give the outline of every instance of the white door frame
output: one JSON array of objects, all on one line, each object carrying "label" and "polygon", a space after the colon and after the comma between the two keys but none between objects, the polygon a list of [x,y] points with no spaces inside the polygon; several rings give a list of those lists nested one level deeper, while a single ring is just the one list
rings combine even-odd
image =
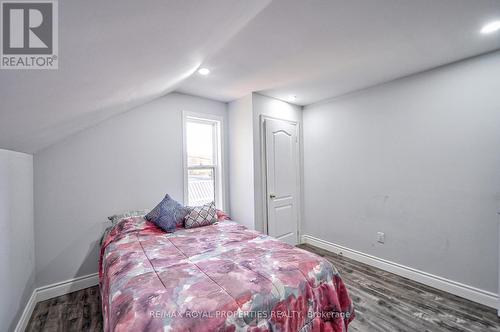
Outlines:
[{"label": "white door frame", "polygon": [[274,120],[286,122],[295,125],[297,129],[297,152],[298,157],[296,163],[296,165],[298,176],[296,187],[297,191],[297,224],[297,239],[298,243],[301,243],[302,206],[302,170],[301,166],[302,162],[301,133],[300,122],[296,121],[279,118],[266,115],[260,115],[260,124],[259,128],[260,132],[260,143],[261,175],[261,186],[262,190],[261,192],[263,224],[263,231],[265,234],[269,234],[268,215],[268,204],[267,181],[266,152],[266,143],[265,120]]}]

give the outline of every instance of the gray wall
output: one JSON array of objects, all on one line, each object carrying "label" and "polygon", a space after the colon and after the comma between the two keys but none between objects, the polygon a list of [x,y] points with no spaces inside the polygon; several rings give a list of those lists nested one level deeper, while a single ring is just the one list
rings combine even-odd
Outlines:
[{"label": "gray wall", "polygon": [[301,124],[302,120],[302,107],[256,93],[253,93],[230,103],[228,108],[230,141],[230,203],[232,217],[246,226],[262,232],[266,231],[265,226],[266,214],[263,193],[265,186],[262,172],[261,143],[261,116],[263,115],[280,119],[295,121]]},{"label": "gray wall", "polygon": [[10,331],[14,329],[34,289],[35,277],[34,239],[33,228],[33,159],[31,155],[0,149],[0,331]]},{"label": "gray wall", "polygon": [[[500,204],[500,54],[499,52],[402,79],[323,103],[306,107],[304,111],[304,147],[305,219],[303,233],[353,249],[492,292],[497,292],[498,237],[497,226]],[[382,245],[376,242],[376,231],[386,232],[386,243]]]},{"label": "gray wall", "polygon": [[[253,113],[253,129],[254,151],[253,157],[254,167],[254,187],[255,209],[255,221],[256,229],[260,231],[265,231],[265,221],[267,217],[266,205],[264,204],[263,193],[265,190],[265,175],[262,171],[262,149],[261,116],[266,116],[284,120],[294,121],[299,123],[299,139],[302,143],[302,136],[301,132],[302,124],[302,107],[256,93],[252,93]],[[300,212],[300,203],[299,205],[299,214]]]},{"label": "gray wall", "polygon": [[35,229],[37,286],[41,286],[97,272],[100,235],[107,224],[106,216],[132,209],[153,208],[168,191],[178,201],[183,201],[182,111],[203,112],[224,116],[227,125],[226,104],[197,97],[174,93],[161,98],[123,114],[107,120],[92,128],[85,130],[35,154]]},{"label": "gray wall", "polygon": [[254,198],[253,139],[252,112],[252,96],[249,95],[228,104],[229,134],[229,163],[230,207],[231,217],[251,229],[255,229]]}]

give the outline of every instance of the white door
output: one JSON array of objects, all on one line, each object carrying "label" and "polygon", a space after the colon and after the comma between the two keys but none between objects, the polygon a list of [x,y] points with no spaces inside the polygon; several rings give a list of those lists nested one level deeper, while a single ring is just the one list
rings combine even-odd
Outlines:
[{"label": "white door", "polygon": [[298,243],[298,207],[299,169],[298,156],[299,152],[297,134],[297,125],[289,122],[271,119],[265,119],[264,125],[265,131],[265,155],[267,194],[267,208],[268,234],[290,244],[294,245]]}]

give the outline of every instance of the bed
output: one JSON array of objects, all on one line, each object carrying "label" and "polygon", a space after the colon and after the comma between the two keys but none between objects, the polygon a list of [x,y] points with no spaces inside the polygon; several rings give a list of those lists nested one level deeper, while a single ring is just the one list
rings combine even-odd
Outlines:
[{"label": "bed", "polygon": [[104,237],[101,249],[99,273],[103,312],[104,331],[331,331],[339,332],[346,331],[349,323],[354,317],[354,310],[345,286],[336,270],[326,259],[284,243],[255,231],[250,230],[233,221],[220,221],[213,225],[189,229],[179,228],[173,233],[166,233],[150,222],[140,217],[122,219]]}]

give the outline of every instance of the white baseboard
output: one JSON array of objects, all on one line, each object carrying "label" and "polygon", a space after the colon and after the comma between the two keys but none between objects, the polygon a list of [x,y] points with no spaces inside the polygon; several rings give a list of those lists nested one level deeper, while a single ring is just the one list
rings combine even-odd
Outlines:
[{"label": "white baseboard", "polygon": [[19,320],[17,325],[14,330],[16,332],[24,332],[31,317],[35,306],[37,302],[36,301],[36,288],[32,293]]},{"label": "white baseboard", "polygon": [[464,298],[496,309],[498,308],[499,295],[497,294],[438,276],[409,267],[364,253],[335,244],[309,235],[303,235],[301,239],[302,243],[309,244],[334,253],[343,255],[354,260],[370,265],[429,286]]},{"label": "white baseboard", "polygon": [[36,304],[40,302],[76,291],[98,285],[99,281],[97,272],[89,275],[83,276],[41,287],[35,289],[32,294],[28,302],[14,331],[17,332],[24,332],[31,317]]},{"label": "white baseboard", "polygon": [[99,284],[98,273],[92,274],[67,280],[38,288],[37,287],[37,291],[36,302],[39,302],[76,291],[94,286]]}]

